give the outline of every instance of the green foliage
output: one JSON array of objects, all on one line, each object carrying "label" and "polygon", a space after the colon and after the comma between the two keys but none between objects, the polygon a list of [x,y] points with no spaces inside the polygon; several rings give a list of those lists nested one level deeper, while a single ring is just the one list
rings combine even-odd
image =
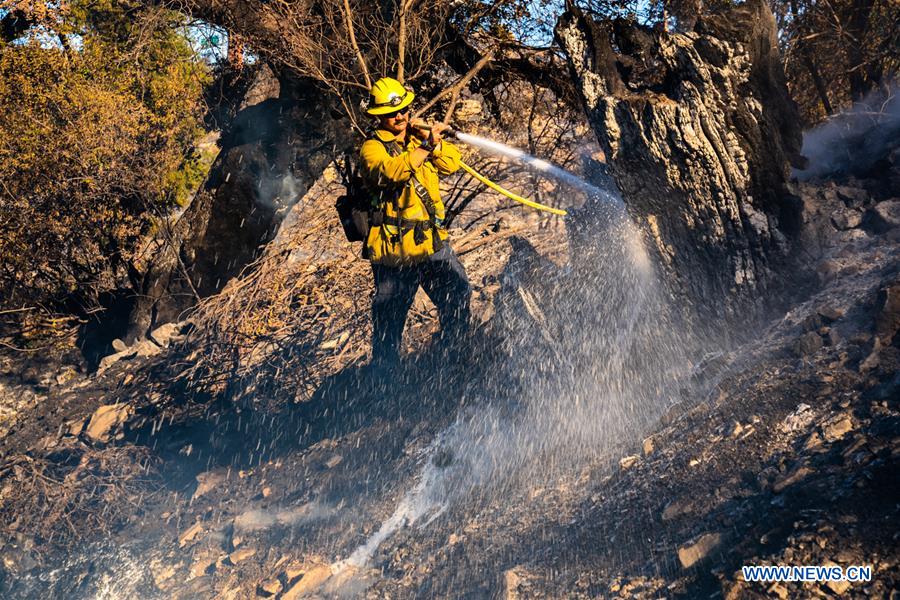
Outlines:
[{"label": "green foliage", "polygon": [[209,164],[193,148],[203,132],[200,119],[203,90],[209,79],[207,68],[180,33],[182,18],[171,12],[113,0],[73,1],[66,12],[55,14],[51,33],[0,46],[0,265],[0,307],[71,300],[89,309],[99,293],[115,287],[136,257],[137,247],[152,216],[185,199],[202,179]]}]

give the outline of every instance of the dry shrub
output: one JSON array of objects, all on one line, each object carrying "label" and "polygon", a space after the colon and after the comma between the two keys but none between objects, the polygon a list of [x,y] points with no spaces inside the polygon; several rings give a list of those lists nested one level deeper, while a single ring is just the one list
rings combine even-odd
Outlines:
[{"label": "dry shrub", "polygon": [[219,394],[236,385],[239,395],[254,392],[257,397],[305,400],[324,377],[364,358],[368,351],[369,325],[368,305],[371,287],[369,264],[358,257],[359,247],[346,242],[331,204],[343,189],[332,166],[295,208],[279,233],[260,258],[246,268],[242,276],[233,280],[218,294],[204,300],[191,318],[197,327],[187,343],[187,362],[191,366],[179,376],[191,388]]},{"label": "dry shrub", "polygon": [[145,499],[155,492],[157,485],[152,473],[153,461],[149,449],[135,446],[111,447],[96,449],[79,444],[44,456],[36,457],[23,454],[10,456],[0,463],[0,530],[7,539],[14,539],[19,534],[33,538],[36,545],[61,546],[101,533],[110,532],[140,510]]},{"label": "dry shrub", "polygon": [[[44,24],[41,31],[14,44],[0,44],[0,263],[0,309],[42,306],[84,315],[99,305],[99,295],[127,283],[136,247],[151,228],[153,219],[178,202],[184,201],[203,175],[193,145],[201,133],[201,97],[209,73],[177,29],[185,19],[160,9],[143,9],[124,0],[101,3],[69,2]],[[60,40],[58,47],[44,41],[48,38]]]}]

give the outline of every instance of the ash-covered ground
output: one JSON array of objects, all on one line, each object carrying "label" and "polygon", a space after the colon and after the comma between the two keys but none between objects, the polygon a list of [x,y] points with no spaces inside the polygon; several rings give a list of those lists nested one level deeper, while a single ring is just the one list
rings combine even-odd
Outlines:
[{"label": "ash-covered ground", "polygon": [[[407,361],[393,374],[365,367],[368,274],[327,218],[334,193],[327,174],[297,207],[257,270],[235,281],[191,319],[119,352],[89,377],[51,364],[25,373],[21,357],[5,358],[0,476],[0,593],[8,598],[596,597],[893,597],[900,583],[897,552],[900,355],[900,200],[891,196],[900,156],[895,149],[876,175],[827,177],[795,184],[804,205],[804,247],[820,284],[755,332],[698,340],[666,313],[665,296],[632,240],[615,225],[595,241],[603,257],[575,253],[561,223],[508,216],[456,233],[457,248],[475,286],[476,332],[462,349],[430,341],[437,324],[428,302],[418,300],[408,322]],[[739,575],[742,564],[872,565],[872,582],[749,584]],[[584,271],[585,262],[606,267]]]}]

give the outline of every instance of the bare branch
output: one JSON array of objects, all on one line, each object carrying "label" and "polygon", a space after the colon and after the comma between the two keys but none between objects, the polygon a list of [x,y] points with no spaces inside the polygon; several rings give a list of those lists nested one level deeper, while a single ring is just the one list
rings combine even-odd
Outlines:
[{"label": "bare branch", "polygon": [[356,39],[355,33],[352,21],[352,13],[349,4],[349,0],[343,0],[343,6],[345,23],[349,36],[350,42],[356,53],[358,62],[366,83],[367,88],[371,88],[372,83],[366,63]]},{"label": "bare branch", "polygon": [[415,116],[423,114],[432,107],[440,100],[448,95],[452,95],[451,105],[445,115],[444,122],[447,123],[458,98],[459,93],[472,79],[480,71],[493,59],[493,50],[488,50],[473,67],[453,84],[443,90],[422,107],[416,111]]}]

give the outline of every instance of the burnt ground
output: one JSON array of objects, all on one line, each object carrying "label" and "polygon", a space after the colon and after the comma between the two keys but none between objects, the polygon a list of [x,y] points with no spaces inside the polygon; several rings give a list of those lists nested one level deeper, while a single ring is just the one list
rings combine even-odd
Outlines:
[{"label": "burnt ground", "polygon": [[[704,362],[646,434],[621,440],[614,452],[588,460],[552,481],[522,481],[452,504],[433,520],[404,526],[378,546],[369,567],[338,571],[333,567],[374,534],[416,483],[425,462],[445,460],[425,449],[459,414],[489,397],[516,397],[497,368],[505,362],[490,328],[501,268],[510,255],[504,231],[502,261],[475,250],[462,258],[478,279],[483,325],[465,352],[450,361],[428,342],[390,378],[350,361],[320,379],[303,402],[278,400],[295,392],[276,376],[268,381],[234,378],[220,392],[183,382],[176,374],[193,362],[191,335],[168,350],[117,362],[97,376],[50,371],[35,383],[4,383],[4,406],[14,416],[4,421],[0,491],[3,539],[0,591],[4,597],[164,598],[343,597],[727,597],[893,597],[898,587],[898,460],[900,433],[897,376],[900,268],[896,227],[827,229],[842,189],[829,185],[804,189],[809,236],[815,237],[820,289],[743,343]],[[873,566],[873,581],[863,584],[751,584],[741,580],[742,564],[827,564]],[[115,404],[105,429],[94,411]]]}]

